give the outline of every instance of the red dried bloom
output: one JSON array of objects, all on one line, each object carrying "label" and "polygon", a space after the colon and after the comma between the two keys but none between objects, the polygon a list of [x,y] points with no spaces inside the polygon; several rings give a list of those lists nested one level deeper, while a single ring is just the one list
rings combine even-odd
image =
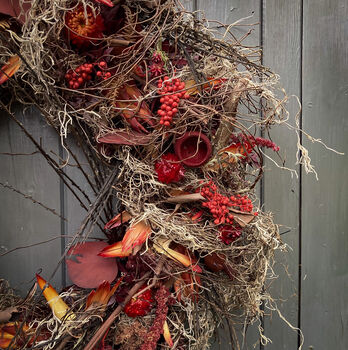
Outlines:
[{"label": "red dried bloom", "polygon": [[157,302],[157,306],[155,319],[153,323],[148,332],[143,344],[139,350],[155,350],[157,346],[157,343],[160,337],[163,332],[163,325],[166,320],[168,311],[168,305],[173,304],[174,300],[170,298],[170,294],[167,288],[162,284],[156,293],[155,298]]},{"label": "red dried bloom", "polygon": [[151,74],[153,77],[157,77],[164,74],[164,64],[162,63],[152,63],[149,67]]},{"label": "red dried bloom", "polygon": [[280,148],[273,142],[271,140],[259,137],[255,137],[251,135],[237,134],[238,135],[233,135],[232,134],[231,139],[235,144],[240,146],[242,144],[246,149],[247,153],[251,153],[254,146],[257,145],[263,147],[265,147],[271,149],[276,152],[278,152]]},{"label": "red dried bloom", "polygon": [[174,154],[168,153],[163,155],[159,161],[155,165],[155,169],[158,175],[158,179],[160,182],[168,184],[172,182],[178,182],[183,178],[184,174],[184,166],[180,163],[179,158]]},{"label": "red dried bloom", "polygon": [[71,42],[79,48],[85,47],[89,46],[93,39],[103,38],[104,21],[101,15],[94,15],[91,8],[87,7],[86,11],[87,15],[86,19],[85,12],[83,6],[79,6],[72,11],[68,12],[65,17],[65,21],[68,28],[69,28],[68,33],[70,37]]},{"label": "red dried bloom", "polygon": [[161,53],[157,51],[156,50],[153,54],[152,59],[153,62],[158,63],[162,63],[163,65],[163,58]]},{"label": "red dried bloom", "polygon": [[223,225],[219,230],[220,232],[218,238],[226,244],[230,244],[234,241],[239,237],[240,237],[242,233],[241,229],[230,225]]},{"label": "red dried bloom", "polygon": [[[124,311],[129,317],[134,317],[143,316],[150,312],[152,305],[154,301],[152,297],[152,290],[148,289],[137,297],[136,298],[132,298],[125,306]],[[144,290],[145,286],[141,288]]]}]

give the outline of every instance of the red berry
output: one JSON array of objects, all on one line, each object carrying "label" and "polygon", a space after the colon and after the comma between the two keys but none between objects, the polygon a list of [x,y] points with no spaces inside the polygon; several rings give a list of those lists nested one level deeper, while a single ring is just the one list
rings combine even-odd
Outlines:
[{"label": "red berry", "polygon": [[105,61],[100,61],[99,64],[100,69],[101,68],[105,68],[107,65]]}]

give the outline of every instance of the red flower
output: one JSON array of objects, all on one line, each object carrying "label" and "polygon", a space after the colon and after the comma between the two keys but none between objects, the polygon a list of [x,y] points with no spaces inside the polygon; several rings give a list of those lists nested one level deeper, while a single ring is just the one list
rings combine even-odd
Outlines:
[{"label": "red flower", "polygon": [[[149,313],[151,309],[154,302],[153,298],[152,297],[152,290],[148,289],[137,297],[136,298],[132,298],[125,306],[124,311],[129,317],[134,317],[143,316]],[[144,286],[141,288],[143,289],[146,287]]]},{"label": "red flower", "polygon": [[72,11],[68,12],[65,17],[65,21],[68,28],[69,28],[68,33],[70,37],[71,42],[79,48],[88,47],[93,40],[94,39],[103,38],[104,21],[101,15],[94,16],[91,8],[87,7],[86,11],[87,15],[87,19],[85,13],[83,6],[79,6]]},{"label": "red flower", "polygon": [[172,182],[178,182],[183,178],[184,174],[184,168],[180,162],[178,157],[174,154],[168,153],[163,155],[159,161],[155,165],[155,169],[158,175],[158,179],[160,182],[168,184]]}]

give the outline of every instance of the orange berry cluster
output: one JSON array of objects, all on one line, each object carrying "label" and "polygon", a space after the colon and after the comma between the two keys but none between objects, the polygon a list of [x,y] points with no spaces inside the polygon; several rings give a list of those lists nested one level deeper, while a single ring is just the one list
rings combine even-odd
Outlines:
[{"label": "orange berry cluster", "polygon": [[160,99],[161,105],[157,113],[161,118],[159,123],[167,127],[171,125],[172,120],[178,112],[178,107],[181,99],[187,99],[191,96],[184,91],[185,87],[185,83],[178,78],[170,79],[166,75],[163,80],[159,78],[158,84],[158,88],[161,89],[159,93],[163,95]]},{"label": "orange berry cluster", "polygon": [[87,81],[88,81],[92,79],[91,73],[92,75],[93,65],[91,64],[86,63],[81,65],[74,70],[72,69],[67,72],[65,76],[65,78],[67,81],[69,87],[73,89],[77,89],[84,85]]},{"label": "orange berry cluster", "polygon": [[223,224],[232,224],[234,217],[232,213],[230,213],[229,208],[231,208],[245,212],[251,212],[253,208],[251,201],[247,196],[242,196],[238,194],[234,196],[225,196],[219,193],[217,187],[211,179],[208,183],[204,184],[199,193],[208,200],[202,203],[202,206],[208,208],[210,212],[214,218],[214,222],[216,225]]}]

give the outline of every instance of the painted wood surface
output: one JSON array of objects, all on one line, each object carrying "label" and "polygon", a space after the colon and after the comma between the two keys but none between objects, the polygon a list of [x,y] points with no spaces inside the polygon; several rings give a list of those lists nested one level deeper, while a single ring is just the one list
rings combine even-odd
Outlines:
[{"label": "painted wood surface", "polygon": [[[347,158],[333,154],[317,144],[313,144],[304,138],[303,142],[309,148],[312,161],[319,175],[319,181],[295,167],[301,176],[299,180],[284,171],[278,169],[270,162],[266,162],[266,174],[261,191],[266,204],[265,209],[275,212],[275,221],[283,225],[280,232],[290,231],[282,236],[292,249],[286,255],[278,254],[274,272],[280,277],[264,287],[276,298],[281,312],[294,326],[302,328],[305,338],[304,350],[348,350],[348,275],[347,252],[348,248],[347,221],[348,175]],[[182,2],[190,9],[205,10],[207,18],[214,19],[230,24],[241,18],[253,15],[246,23],[260,23],[260,29],[256,29],[248,39],[247,45],[263,45],[263,63],[281,75],[281,83],[290,95],[296,94],[303,103],[303,128],[313,136],[320,138],[330,146],[347,153],[348,109],[348,4],[346,0],[294,0],[288,1],[266,0],[186,0]],[[13,155],[34,152],[35,148],[11,120],[1,111],[0,124],[0,183],[9,184],[65,216],[66,222],[39,206],[6,188],[0,187],[1,202],[0,221],[1,225],[0,242],[0,254],[17,247],[38,243],[56,237],[60,238],[47,243],[0,256],[0,278],[7,278],[16,289],[25,293],[30,286],[35,272],[44,267],[43,275],[48,277],[52,272],[64,248],[64,242],[59,236],[63,234],[70,236],[75,233],[84,217],[85,211],[62,183],[40,154],[26,155]],[[293,350],[298,348],[299,339],[297,333],[289,329],[276,313],[269,310],[266,304],[264,324],[266,336],[272,339],[273,343],[266,346],[260,344],[255,329],[248,330],[248,339],[243,349]],[[64,159],[64,153],[58,138],[36,111],[17,110],[16,114],[39,142],[52,151],[52,156],[60,154]],[[279,144],[287,166],[291,167],[295,160],[296,140],[287,128],[275,129],[272,134],[275,142]],[[95,195],[86,180],[76,168],[73,159],[64,170],[75,179],[91,198]],[[63,271],[59,270],[52,281],[58,288],[68,281]],[[221,340],[213,345],[214,350],[231,348],[222,329]],[[289,112],[293,117],[297,109],[296,99],[289,101]],[[251,28],[240,26],[235,29],[242,34]],[[92,235],[100,233],[97,229]],[[76,146],[71,147],[78,153]]]},{"label": "painted wood surface", "polygon": [[[274,274],[280,278],[271,281],[265,288],[275,299],[280,311],[293,326],[298,327],[298,311],[299,293],[298,284],[300,216],[299,210],[300,204],[300,183],[298,178],[287,170],[280,170],[272,161],[265,159],[265,175],[263,183],[265,210],[273,212],[275,222],[281,224],[280,230],[283,241],[289,245],[287,254],[280,253],[276,254],[276,262],[274,266]],[[302,46],[301,29],[301,0],[285,1],[268,0],[263,2],[262,15],[263,63],[275,72],[280,75],[280,83],[285,89],[288,95],[301,96],[301,50]],[[280,318],[277,312],[272,310],[266,304],[264,323],[265,333],[273,342],[264,348],[275,350],[291,350],[297,348],[298,340],[297,332],[291,330]],[[285,160],[285,166],[296,170],[299,175],[299,168],[296,164],[296,135],[285,126],[272,128],[271,133],[274,142],[280,146],[280,154],[283,160],[276,157],[272,151],[267,153],[280,164]],[[294,126],[294,116],[299,110],[299,104],[295,98],[291,98],[288,104],[288,108],[290,115],[289,123]]]},{"label": "painted wood surface", "polygon": [[[0,241],[0,278],[8,279],[13,287],[24,294],[30,289],[36,272],[42,271],[42,275],[48,278],[52,273],[61,255],[61,229],[60,225],[61,219],[40,206],[7,188],[0,187],[1,204],[0,217],[1,226]],[[0,125],[0,182],[4,184],[9,185],[59,213],[60,213],[60,180],[40,153],[31,154],[37,150],[16,124],[10,119],[6,113],[1,112]],[[57,160],[59,142],[56,134],[39,114],[36,109],[28,109],[14,108],[16,117],[23,123],[35,139],[39,143]],[[61,270],[59,270],[51,282],[62,288]],[[4,254],[13,249],[39,243],[56,237],[53,241]]]},{"label": "painted wood surface", "polygon": [[329,145],[346,153],[345,157],[340,157],[304,139],[304,143],[309,148],[311,157],[319,176],[318,182],[309,176],[303,176],[302,185],[302,240],[301,327],[305,336],[305,349],[348,349],[348,262],[347,258],[348,246],[347,220],[348,178],[347,156],[348,152],[348,7],[347,0],[329,0],[323,1],[305,0],[303,11],[303,127],[312,135],[321,139]]}]

